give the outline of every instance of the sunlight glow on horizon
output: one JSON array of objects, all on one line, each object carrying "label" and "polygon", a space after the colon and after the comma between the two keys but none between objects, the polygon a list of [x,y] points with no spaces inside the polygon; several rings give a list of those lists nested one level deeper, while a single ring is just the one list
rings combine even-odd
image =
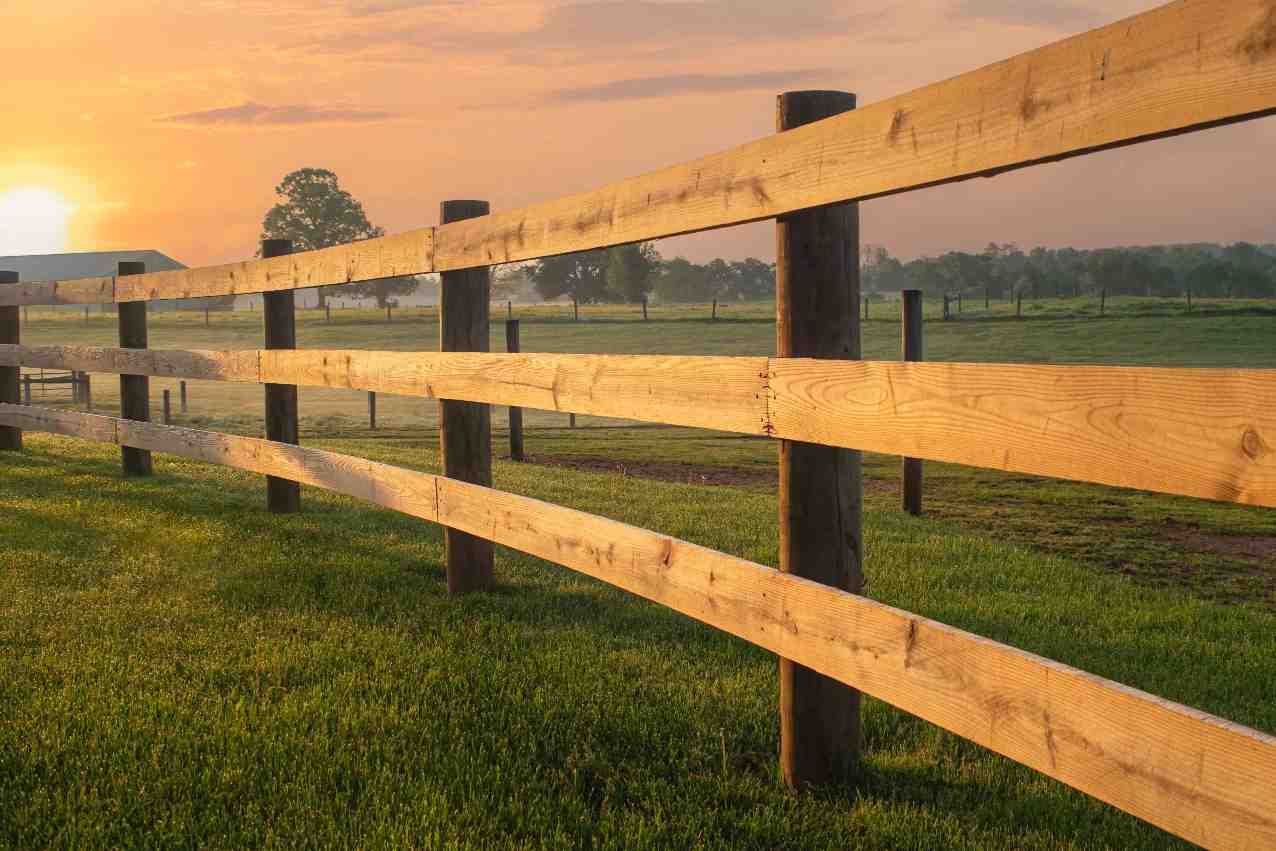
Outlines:
[{"label": "sunlight glow on horizon", "polygon": [[25,186],[0,194],[0,255],[59,253],[67,251],[69,242],[68,224],[75,207],[57,192],[42,187]]}]

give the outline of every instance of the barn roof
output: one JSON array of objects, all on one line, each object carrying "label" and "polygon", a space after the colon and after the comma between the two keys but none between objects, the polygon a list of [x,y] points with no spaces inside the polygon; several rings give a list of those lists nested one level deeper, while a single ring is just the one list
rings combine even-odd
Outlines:
[{"label": "barn roof", "polygon": [[138,250],[90,252],[76,252],[55,254],[0,256],[0,270],[18,272],[21,281],[37,281],[60,280],[111,275],[116,274],[119,261],[143,261],[146,265],[146,272],[187,268],[182,264],[158,250]]}]

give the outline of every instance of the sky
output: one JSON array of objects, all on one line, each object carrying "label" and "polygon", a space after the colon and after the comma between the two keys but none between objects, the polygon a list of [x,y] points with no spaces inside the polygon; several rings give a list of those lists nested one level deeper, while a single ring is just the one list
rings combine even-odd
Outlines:
[{"label": "sky", "polygon": [[[2,0],[0,22],[6,41],[0,152],[0,255],[38,250],[158,249],[192,266],[251,257],[276,184],[290,169],[329,167],[388,233],[436,223],[440,199],[482,198],[503,210],[593,187],[726,148],[774,132],[774,94],[803,87],[851,90],[867,105],[1154,6],[1140,0],[646,0],[277,0]],[[977,250],[990,241],[1087,247],[1190,241],[1276,241],[1276,119],[1270,118],[983,179],[862,203],[862,237],[906,258],[952,250]],[[774,258],[774,226],[764,222],[666,241],[659,246],[665,256]],[[65,221],[65,234],[39,237],[20,220],[25,209]]]}]

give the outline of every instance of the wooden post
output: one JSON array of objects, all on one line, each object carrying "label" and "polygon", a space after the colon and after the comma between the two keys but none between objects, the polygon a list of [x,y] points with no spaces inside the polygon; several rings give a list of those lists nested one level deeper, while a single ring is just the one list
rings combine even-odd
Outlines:
[{"label": "wooden post", "polygon": [[[511,406],[508,410],[510,450],[510,458],[514,461],[524,461],[524,449],[522,411],[521,407]],[[508,319],[505,326],[506,336],[506,347],[508,353],[520,353],[520,321],[515,319]]]},{"label": "wooden post", "polygon": [[[776,310],[776,356],[834,359],[860,359],[859,206],[848,203],[777,217]],[[862,589],[862,489],[860,452],[782,439],[779,448],[779,566],[782,571],[853,592]],[[859,693],[843,684],[789,660],[780,659],[780,760],[784,781],[794,789],[845,779],[857,762],[860,749]],[[784,93],[777,100],[777,131],[784,131],[855,108],[855,95],[838,92],[811,91]]]},{"label": "wooden post", "polygon": [[990,307],[990,286],[986,285],[985,290],[985,310],[988,310]]},{"label": "wooden post", "polygon": [[[490,351],[489,313],[490,309],[490,268],[485,266],[441,273],[440,296],[440,351]],[[440,401],[440,434],[443,474],[448,477],[485,486],[491,486],[491,444],[490,407],[485,404],[445,399]],[[492,585],[494,552],[490,541],[449,528],[444,530],[448,592],[454,594],[485,589]],[[450,200],[442,202],[440,221],[444,224],[486,215],[491,211],[487,201]]]},{"label": "wooden post", "polygon": [[569,413],[569,428],[575,429],[576,425],[576,413]]},{"label": "wooden post", "polygon": [[[148,347],[147,314],[147,303],[143,301],[118,303],[118,322],[119,344],[121,348],[144,349]],[[121,418],[146,422],[150,422],[149,399],[149,380],[148,376],[120,374]],[[121,446],[122,467],[124,475],[149,476],[153,470],[151,451],[127,446]],[[138,261],[121,261],[118,265],[118,276],[126,276],[145,273],[145,263]]]},{"label": "wooden post", "polygon": [[950,320],[950,312],[949,295],[946,293],[943,294],[943,312],[942,316],[944,322]]},{"label": "wooden post", "polygon": [[27,407],[32,405],[32,380],[29,374],[23,378],[24,399],[24,403]]},{"label": "wooden post", "polygon": [[1192,312],[1192,294],[1190,288],[1187,288],[1186,290],[1187,312]]},{"label": "wooden post", "polygon": [[1100,315],[1103,316],[1105,312],[1106,300],[1106,288],[1101,289]]},{"label": "wooden post", "polygon": [[1021,318],[1022,312],[1022,290],[1016,295],[1016,317],[1017,319]]},{"label": "wooden post", "polygon": [[166,388],[162,392],[162,409],[163,423],[167,425],[172,423],[171,408],[171,390]]},{"label": "wooden post", "polygon": [[574,321],[579,321],[579,307],[577,299],[573,296],[573,307]]},{"label": "wooden post", "polygon": [[[0,306],[0,344],[20,345],[20,319],[18,306]],[[16,366],[0,367],[0,403],[17,404],[20,400],[20,367]],[[22,449],[22,430],[7,426],[0,426],[0,451],[16,451]],[[19,283],[19,273],[12,271],[0,271],[0,285]]]},{"label": "wooden post", "polygon": [[963,294],[960,292],[958,292],[957,297],[957,303],[958,307],[957,310],[959,314],[963,311]]},{"label": "wooden post", "polygon": [[325,303],[324,310],[325,308],[325,322],[330,324],[331,320],[331,308],[330,304]]},{"label": "wooden post", "polygon": [[712,303],[712,308],[711,319],[716,321],[717,317],[717,312],[718,302],[715,298]]},{"label": "wooden post", "polygon": [[644,293],[642,300],[642,317],[645,322],[648,318],[648,298]]},{"label": "wooden post", "polygon": [[82,400],[86,410],[91,412],[93,409],[91,390],[91,378],[88,372],[82,373],[83,378],[82,391]]},{"label": "wooden post", "polygon": [[[298,394],[296,385],[266,383],[264,393],[266,438],[270,440],[293,444],[299,444],[298,411]],[[263,294],[264,345],[266,349],[296,349],[295,311],[295,290],[282,290]],[[267,476],[267,508],[271,513],[284,514],[299,512],[301,507],[300,484],[294,481],[274,476]],[[267,258],[292,254],[292,241],[287,239],[266,239],[261,242],[261,257]]]},{"label": "wooden post", "polygon": [[375,391],[367,391],[368,418],[369,422],[369,430],[377,430],[376,411],[376,404],[377,400]]},{"label": "wooden post", "polygon": [[512,300],[507,300],[507,320],[513,320],[512,305]]},{"label": "wooden post", "polygon": [[392,307],[389,303],[386,306],[386,321],[388,322],[392,321]]},{"label": "wooden post", "polygon": [[[923,309],[922,294],[920,290],[903,290],[901,301],[902,357],[904,361],[923,361]],[[903,511],[918,517],[922,512],[923,463],[920,459],[903,457],[901,474]]]},{"label": "wooden post", "polygon": [[84,309],[84,322],[86,325],[89,324],[89,307],[86,306]]},{"label": "wooden post", "polygon": [[864,311],[863,318],[866,322],[869,318],[869,298],[866,296],[864,296],[863,301],[863,307]]},{"label": "wooden post", "polygon": [[185,415],[188,411],[187,392],[187,384],[186,380],[179,380],[179,408],[181,413]]}]

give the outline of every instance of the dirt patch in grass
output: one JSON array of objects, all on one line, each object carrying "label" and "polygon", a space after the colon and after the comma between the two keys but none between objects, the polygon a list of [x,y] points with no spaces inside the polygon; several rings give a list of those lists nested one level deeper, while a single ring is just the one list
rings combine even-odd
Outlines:
[{"label": "dirt patch in grass", "polygon": [[1276,567],[1276,536],[1257,536],[1209,534],[1187,527],[1180,527],[1171,532],[1171,538],[1177,542],[1192,550],[1213,553],[1231,558],[1271,564]]},{"label": "dirt patch in grass", "polygon": [[676,483],[710,485],[746,486],[775,485],[777,481],[777,472],[773,469],[752,469],[657,460],[642,462],[612,459],[593,456],[568,456],[528,455],[526,461],[534,464],[595,472],[603,472]]}]

